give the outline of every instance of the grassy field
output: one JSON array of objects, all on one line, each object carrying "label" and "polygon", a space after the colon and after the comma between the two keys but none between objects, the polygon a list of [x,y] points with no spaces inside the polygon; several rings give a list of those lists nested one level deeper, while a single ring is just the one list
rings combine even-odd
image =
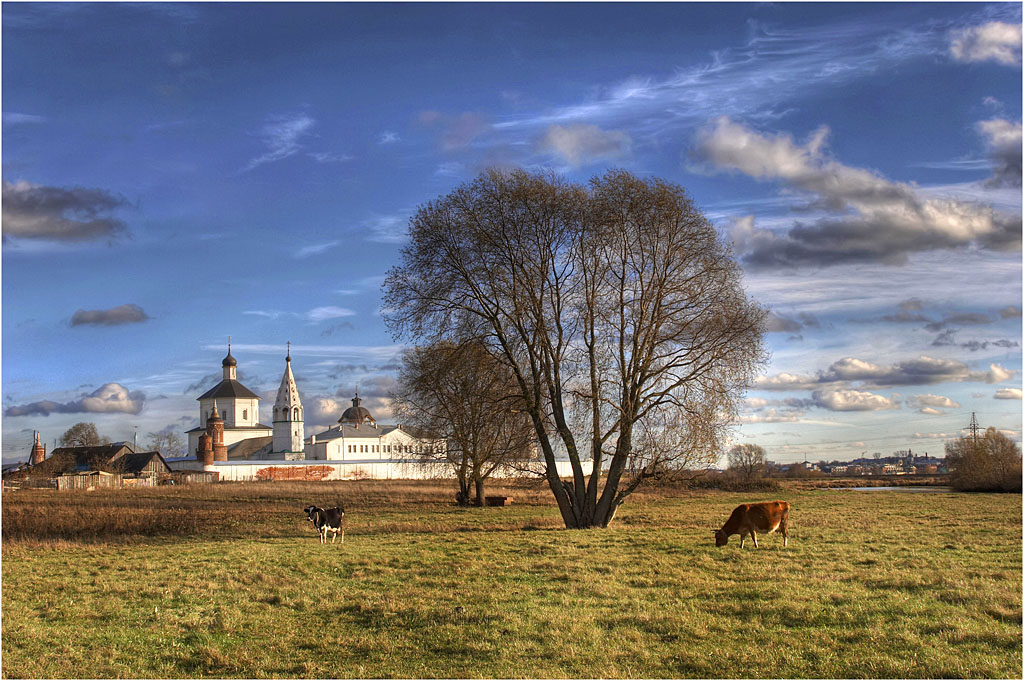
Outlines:
[{"label": "grassy field", "polygon": [[[27,490],[3,494],[3,677],[25,677],[817,677],[862,678],[982,677],[1021,678],[1021,496],[838,491],[792,489],[768,495],[793,503],[789,549],[774,535],[740,551],[737,538],[716,550],[710,528],[720,526],[735,504],[766,495],[666,490],[634,496],[609,530],[563,531],[548,493],[538,488],[507,489],[517,500],[508,508],[462,509],[451,505],[452,491],[435,483],[253,483],[84,493]],[[347,506],[345,545],[320,545],[300,509],[307,503],[331,504],[338,498]]]}]

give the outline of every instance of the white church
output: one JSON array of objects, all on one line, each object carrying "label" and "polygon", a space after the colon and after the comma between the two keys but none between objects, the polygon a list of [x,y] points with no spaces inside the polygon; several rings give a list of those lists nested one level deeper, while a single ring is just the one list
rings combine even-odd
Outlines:
[{"label": "white church", "polygon": [[[199,425],[186,432],[188,439],[188,457],[167,460],[172,469],[217,472],[220,480],[247,480],[402,479],[450,476],[442,457],[446,443],[416,437],[401,426],[378,424],[356,394],[350,407],[341,414],[336,426],[305,439],[303,407],[291,368],[290,344],[281,381],[273,408],[272,426],[259,423],[260,397],[237,380],[237,360],[232,356],[229,343],[227,356],[222,361],[223,380],[199,397]],[[438,462],[432,462],[424,454],[437,454]]]},{"label": "white church", "polygon": [[[401,479],[453,478],[452,469],[444,459],[446,442],[419,437],[398,425],[383,425],[378,423],[356,394],[350,407],[341,414],[335,426],[305,438],[303,407],[291,368],[290,342],[285,359],[285,366],[273,409],[272,426],[259,423],[260,397],[237,380],[237,360],[232,356],[229,342],[227,355],[222,362],[223,378],[217,385],[199,396],[199,426],[187,431],[189,449],[186,457],[165,459],[172,469],[215,472],[222,481],[281,480]],[[558,475],[572,475],[568,461],[558,461]],[[498,469],[493,477],[520,475],[520,471]],[[584,473],[589,474],[592,461],[583,461]]]}]

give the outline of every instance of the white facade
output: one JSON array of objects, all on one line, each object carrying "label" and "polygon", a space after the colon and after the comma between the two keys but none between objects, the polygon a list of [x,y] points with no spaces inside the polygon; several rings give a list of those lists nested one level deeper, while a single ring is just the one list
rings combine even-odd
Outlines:
[{"label": "white facade", "polygon": [[411,459],[417,459],[421,454],[430,452],[443,453],[444,443],[422,440],[405,431],[399,426],[356,425],[345,423],[312,436],[305,446],[306,460],[337,461]]},{"label": "white facade", "polygon": [[205,429],[209,417],[212,412],[215,401],[218,412],[226,428],[252,428],[258,426],[259,404],[259,398],[242,398],[220,397],[200,400],[200,427]]},{"label": "white facade", "polygon": [[290,364],[290,348],[286,358],[286,366],[277,395],[273,410],[273,444],[271,452],[272,459],[280,454],[283,459],[288,454],[304,453],[304,416],[303,409]]}]

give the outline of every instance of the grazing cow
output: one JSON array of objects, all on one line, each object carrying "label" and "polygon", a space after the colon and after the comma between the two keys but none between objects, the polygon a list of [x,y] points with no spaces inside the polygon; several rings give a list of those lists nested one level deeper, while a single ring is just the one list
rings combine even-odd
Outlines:
[{"label": "grazing cow", "polygon": [[755,548],[758,548],[757,539],[757,532],[768,534],[780,530],[784,540],[784,547],[788,545],[788,522],[790,503],[783,501],[773,501],[738,505],[721,529],[713,531],[715,535],[716,546],[721,547],[727,544],[729,536],[739,533],[742,548],[748,532],[753,539]]},{"label": "grazing cow", "polygon": [[310,522],[318,532],[322,544],[326,544],[326,537],[329,532],[333,533],[332,540],[332,545],[340,532],[342,544],[344,541],[344,509],[339,506],[329,509],[325,509],[310,505],[304,509]]}]

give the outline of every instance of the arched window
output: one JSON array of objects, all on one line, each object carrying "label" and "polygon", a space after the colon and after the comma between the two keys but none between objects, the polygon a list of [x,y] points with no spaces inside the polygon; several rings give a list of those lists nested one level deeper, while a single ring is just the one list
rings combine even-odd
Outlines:
[{"label": "arched window", "polygon": [[293,420],[298,420],[299,418],[299,410],[296,406],[293,411]]}]

